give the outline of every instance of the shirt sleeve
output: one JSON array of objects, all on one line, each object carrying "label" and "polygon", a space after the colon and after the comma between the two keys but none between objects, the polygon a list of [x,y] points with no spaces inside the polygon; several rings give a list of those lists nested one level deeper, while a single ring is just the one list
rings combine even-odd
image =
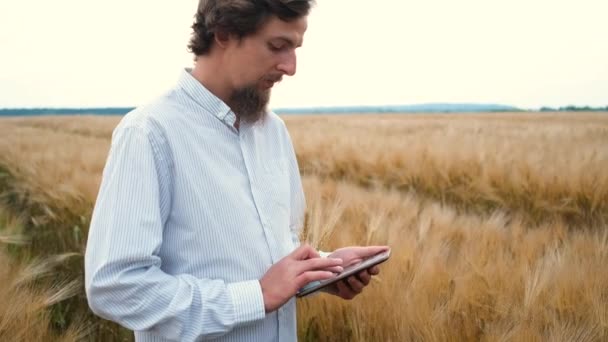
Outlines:
[{"label": "shirt sleeve", "polygon": [[234,283],[227,283],[220,279],[199,279],[189,274],[169,275],[161,269],[162,261],[159,256],[163,240],[163,231],[170,209],[170,173],[163,157],[156,155],[158,145],[142,127],[117,128],[114,134],[100,189],[93,213],[85,256],[85,287],[89,304],[93,312],[102,317],[116,322],[132,330],[149,331],[171,340],[188,341],[221,336],[238,326],[265,318],[264,302],[258,279]]},{"label": "shirt sleeve", "polygon": [[318,252],[321,258],[326,258],[333,253],[331,252],[327,252],[319,250],[318,251]]}]

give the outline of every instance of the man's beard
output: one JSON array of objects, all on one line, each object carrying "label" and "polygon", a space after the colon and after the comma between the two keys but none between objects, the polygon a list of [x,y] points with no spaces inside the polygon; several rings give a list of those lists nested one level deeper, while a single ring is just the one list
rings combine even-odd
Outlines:
[{"label": "man's beard", "polygon": [[255,123],[261,120],[266,116],[268,103],[270,98],[270,89],[266,90],[259,90],[257,85],[252,85],[235,90],[230,97],[229,103],[232,110],[239,118],[239,120],[248,123]]}]

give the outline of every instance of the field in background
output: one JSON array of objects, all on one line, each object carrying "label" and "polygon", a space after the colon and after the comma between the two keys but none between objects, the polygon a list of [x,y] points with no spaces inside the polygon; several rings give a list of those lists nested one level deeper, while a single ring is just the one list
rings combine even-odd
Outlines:
[{"label": "field in background", "polygon": [[[302,239],[325,251],[349,244],[389,244],[394,248],[391,260],[383,266],[380,278],[356,300],[348,302],[322,295],[298,301],[299,331],[301,341],[391,341],[412,340],[435,341],[455,340],[488,341],[598,341],[608,339],[608,276],[604,266],[608,261],[608,156],[608,115],[575,113],[491,113],[485,114],[284,116],[298,156],[308,203],[307,220]],[[85,334],[92,340],[129,340],[130,334],[110,323],[97,320],[87,312],[82,290],[74,294],[74,281],[80,281],[87,228],[114,126],[120,117],[72,116],[64,117],[10,118],[0,120],[0,189],[4,219],[0,239],[7,247],[0,257],[1,267],[12,271],[0,274],[0,309],[0,339],[22,337],[23,326],[5,325],[16,317],[39,317],[39,335],[75,341]],[[53,277],[41,277],[31,270],[33,281],[20,281],[13,275],[31,269],[40,270],[54,269]],[[16,293],[34,303],[29,311],[11,301]]]}]

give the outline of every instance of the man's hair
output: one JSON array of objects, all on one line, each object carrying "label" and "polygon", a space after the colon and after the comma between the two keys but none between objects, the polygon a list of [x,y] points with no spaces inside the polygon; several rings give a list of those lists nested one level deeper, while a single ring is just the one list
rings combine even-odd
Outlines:
[{"label": "man's hair", "polygon": [[215,34],[219,33],[236,36],[240,39],[257,32],[271,16],[275,16],[284,21],[292,21],[308,15],[314,0],[200,0],[194,24],[192,25],[193,33],[188,48],[194,55],[199,56],[207,54],[212,46]]}]

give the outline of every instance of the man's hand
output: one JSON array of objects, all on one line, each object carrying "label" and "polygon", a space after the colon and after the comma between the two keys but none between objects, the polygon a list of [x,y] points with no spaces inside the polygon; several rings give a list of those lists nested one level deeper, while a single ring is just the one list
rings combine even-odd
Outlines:
[{"label": "man's hand", "polygon": [[260,281],[265,305],[265,309],[267,313],[274,311],[284,304],[297,293],[298,290],[310,282],[327,279],[342,271],[342,259],[330,257],[326,258],[320,258],[316,250],[308,245],[303,245],[272,266],[264,275]]},{"label": "man's hand", "polygon": [[[372,276],[379,274],[379,266],[374,266],[366,270],[362,271],[359,273],[337,282],[324,289],[325,292],[335,295],[348,300],[352,299],[360,293],[362,292],[363,288],[369,284]],[[328,258],[337,258],[343,260],[343,268],[360,262],[364,259],[385,251],[390,248],[387,246],[377,246],[357,247],[347,247],[338,249],[328,256]]]}]

